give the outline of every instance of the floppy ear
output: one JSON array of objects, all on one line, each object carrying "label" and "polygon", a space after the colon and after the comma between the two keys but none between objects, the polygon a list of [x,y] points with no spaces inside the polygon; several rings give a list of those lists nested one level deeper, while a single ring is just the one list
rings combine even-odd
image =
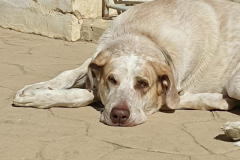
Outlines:
[{"label": "floppy ear", "polygon": [[108,61],[110,57],[109,51],[102,51],[98,53],[97,57],[95,57],[89,65],[88,68],[88,73],[87,71],[88,76],[87,76],[88,78],[86,82],[86,88],[90,90],[94,89],[93,88],[93,78],[96,78],[99,82],[101,78],[103,73],[103,68]]},{"label": "floppy ear", "polygon": [[171,109],[176,109],[180,101],[180,98],[176,89],[172,72],[169,66],[165,64],[158,62],[152,62],[152,64],[158,77],[158,91],[159,97],[163,92],[165,95],[165,102],[168,108],[169,107]]}]

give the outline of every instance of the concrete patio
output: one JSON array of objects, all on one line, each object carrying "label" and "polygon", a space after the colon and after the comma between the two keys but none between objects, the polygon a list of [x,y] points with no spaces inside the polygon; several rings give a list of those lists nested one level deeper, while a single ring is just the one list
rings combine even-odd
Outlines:
[{"label": "concrete patio", "polygon": [[100,112],[90,106],[81,108],[58,108],[46,109],[24,108],[12,107],[12,100],[14,93],[27,84],[48,80],[65,70],[76,68],[94,52],[96,44],[85,42],[68,42],[60,40],[51,39],[35,35],[21,33],[6,29],[0,29],[0,129],[0,160],[108,160],[112,159],[117,160],[223,160],[235,160],[240,159],[240,147],[234,146],[233,141],[225,136],[220,128],[227,121],[240,121],[240,109],[235,109],[230,112],[220,111],[215,111],[211,112],[207,111],[181,110],[170,113],[159,112],[148,117],[148,121],[141,125],[129,128],[113,127],[107,126],[99,122]]}]

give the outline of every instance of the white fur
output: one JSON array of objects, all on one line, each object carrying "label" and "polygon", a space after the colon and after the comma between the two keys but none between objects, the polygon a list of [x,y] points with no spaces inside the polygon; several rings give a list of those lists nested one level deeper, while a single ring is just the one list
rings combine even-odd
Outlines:
[{"label": "white fur", "polygon": [[[178,106],[172,109],[183,109],[181,108],[208,110],[216,109],[227,110],[231,109],[240,99],[240,70],[239,66],[240,58],[240,18],[239,14],[240,6],[239,4],[226,1],[212,0],[160,0],[138,5],[128,10],[116,18],[105,31],[99,41],[96,51],[91,60],[89,59],[81,66],[74,70],[64,72],[52,80],[27,86],[16,93],[13,104],[20,106],[26,106],[33,105],[34,107],[43,108],[59,106],[59,102],[55,103],[50,101],[59,101],[56,99],[50,99],[45,97],[46,92],[54,97],[56,89],[61,91],[57,95],[62,98],[67,94],[75,93],[86,98],[89,103],[93,101],[93,95],[87,92],[71,90],[72,87],[82,87],[87,79],[87,71],[88,65],[96,59],[104,51],[110,52],[104,59],[108,59],[109,64],[111,61],[112,73],[118,78],[119,86],[110,86],[110,88],[106,86],[102,86],[107,80],[102,78],[99,82],[103,90],[99,91],[100,99],[105,106],[105,110],[100,119],[107,124],[113,125],[109,116],[112,109],[117,105],[123,103],[127,104],[131,114],[127,123],[130,126],[142,123],[147,120],[147,115],[156,112],[163,105],[165,100],[162,94],[157,103],[153,103],[153,94],[147,94],[147,96],[139,96],[139,93],[134,88],[136,76],[146,69],[153,75],[144,78],[152,81],[156,80],[156,76],[148,62],[161,64],[170,68],[169,75],[173,75],[175,86],[180,95],[181,100]],[[79,98],[78,103],[74,100],[77,96],[72,98],[68,97],[64,104],[69,107],[76,107],[85,105],[85,98]],[[41,99],[35,96],[40,95]],[[156,82],[150,82],[155,85]],[[105,67],[105,70],[110,68]]]}]

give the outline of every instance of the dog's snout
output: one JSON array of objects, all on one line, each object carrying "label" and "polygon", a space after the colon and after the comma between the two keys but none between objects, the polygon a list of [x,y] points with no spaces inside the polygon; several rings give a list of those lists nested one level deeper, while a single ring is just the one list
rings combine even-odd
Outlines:
[{"label": "dog's snout", "polygon": [[120,124],[118,125],[123,124],[128,120],[128,119],[130,115],[130,114],[129,110],[125,109],[113,108],[115,109],[112,109],[110,116],[111,119],[114,124]]}]

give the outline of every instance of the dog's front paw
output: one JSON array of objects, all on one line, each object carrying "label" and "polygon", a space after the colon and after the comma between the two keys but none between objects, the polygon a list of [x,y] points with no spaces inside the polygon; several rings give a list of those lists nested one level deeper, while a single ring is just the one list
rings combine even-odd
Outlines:
[{"label": "dog's front paw", "polygon": [[53,90],[48,85],[39,83],[39,84],[28,85],[23,88],[16,93],[13,99],[13,104],[14,106],[25,107],[45,108],[50,108],[48,107],[38,105],[42,102],[37,102],[38,100],[38,94],[35,94],[42,91],[40,90]]},{"label": "dog's front paw", "polygon": [[240,140],[240,121],[235,121],[237,122],[227,122],[222,128],[222,129],[228,137],[232,138],[234,140]]}]

